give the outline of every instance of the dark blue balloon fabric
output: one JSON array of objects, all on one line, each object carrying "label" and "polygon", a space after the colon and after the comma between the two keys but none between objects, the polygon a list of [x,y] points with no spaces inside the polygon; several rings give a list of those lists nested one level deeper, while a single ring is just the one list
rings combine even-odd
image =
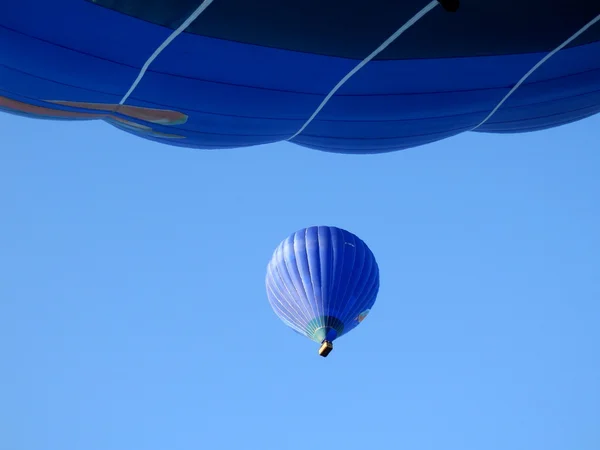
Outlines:
[{"label": "dark blue balloon fabric", "polygon": [[207,8],[171,41],[167,39],[203,4],[203,0],[7,0],[0,2],[0,110],[29,117],[65,120],[104,120],[135,135],[167,144],[206,149],[248,146],[288,140],[309,148],[346,153],[372,153],[392,151],[430,143],[474,129],[481,132],[508,133],[539,130],[579,120],[600,112],[600,22],[600,0],[549,2],[545,0],[496,1],[462,0],[458,12],[451,13],[435,5],[346,81],[322,104],[339,82],[430,2],[423,0],[388,1],[324,0],[204,0]]},{"label": "dark blue balloon fabric", "polygon": [[365,319],[375,302],[379,288],[379,270],[374,255],[364,242],[353,234],[340,228],[324,226],[314,226],[297,231],[286,239],[277,247],[267,268],[266,283],[267,296],[274,311],[284,323],[297,332],[319,343],[325,340],[332,341],[349,332]]}]

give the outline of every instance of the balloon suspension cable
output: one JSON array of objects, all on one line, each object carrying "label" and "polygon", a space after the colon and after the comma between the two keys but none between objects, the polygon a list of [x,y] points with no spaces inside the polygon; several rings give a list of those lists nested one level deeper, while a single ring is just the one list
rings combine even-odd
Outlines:
[{"label": "balloon suspension cable", "polygon": [[324,340],[319,350],[319,355],[326,358],[333,349],[333,343],[330,341]]}]

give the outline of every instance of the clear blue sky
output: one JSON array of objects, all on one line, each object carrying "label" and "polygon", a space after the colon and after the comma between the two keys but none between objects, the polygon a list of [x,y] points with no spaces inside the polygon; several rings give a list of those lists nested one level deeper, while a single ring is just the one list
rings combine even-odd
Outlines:
[{"label": "clear blue sky", "polygon": [[[225,151],[196,151],[159,145],[126,134],[105,124],[37,121],[1,114],[2,147],[0,153],[0,449],[5,450],[291,450],[313,448],[436,450],[598,450],[600,446],[600,116],[542,133],[507,136],[468,134],[423,147],[386,155],[358,156],[328,154],[285,144]],[[277,243],[298,228],[319,224],[340,226],[359,235],[373,249],[381,268],[381,288],[377,303],[362,325],[339,341],[328,359],[319,358],[316,345],[284,326],[270,309],[264,289],[265,267]]]}]

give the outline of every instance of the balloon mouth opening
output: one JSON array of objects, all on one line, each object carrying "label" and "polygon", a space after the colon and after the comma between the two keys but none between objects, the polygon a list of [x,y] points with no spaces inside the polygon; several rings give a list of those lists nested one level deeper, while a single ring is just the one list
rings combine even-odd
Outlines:
[{"label": "balloon mouth opening", "polygon": [[328,342],[332,342],[338,337],[338,333],[336,329],[332,327],[327,326],[323,326],[315,330],[314,334],[315,340],[321,344]]},{"label": "balloon mouth opening", "polygon": [[344,327],[344,323],[335,317],[333,316],[321,316],[316,318],[315,318],[310,322],[306,328],[306,335],[312,340],[318,343],[322,343],[326,340],[332,342],[343,334]]}]

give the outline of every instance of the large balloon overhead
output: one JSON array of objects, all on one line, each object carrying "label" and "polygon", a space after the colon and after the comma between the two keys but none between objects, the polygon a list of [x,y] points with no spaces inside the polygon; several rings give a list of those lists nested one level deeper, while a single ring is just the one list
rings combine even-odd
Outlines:
[{"label": "large balloon overhead", "polygon": [[432,1],[422,0],[303,0],[21,0],[0,2],[0,109],[30,117],[79,120],[102,119],[126,131],[160,142],[196,148],[227,148],[288,141],[310,148],[343,153],[375,153],[403,149],[437,141],[467,131],[506,133],[540,130],[579,120],[600,112],[600,0],[574,0],[550,2],[546,0],[462,0],[456,12],[457,0]]},{"label": "large balloon overhead", "polygon": [[296,232],[280,243],[267,267],[266,284],[267,295],[272,308],[276,314],[284,323],[297,332],[320,344],[319,354],[326,357],[333,348],[333,341],[352,330],[364,320],[375,303],[379,288],[379,269],[373,253],[363,241],[352,233],[336,227],[314,226]]}]

